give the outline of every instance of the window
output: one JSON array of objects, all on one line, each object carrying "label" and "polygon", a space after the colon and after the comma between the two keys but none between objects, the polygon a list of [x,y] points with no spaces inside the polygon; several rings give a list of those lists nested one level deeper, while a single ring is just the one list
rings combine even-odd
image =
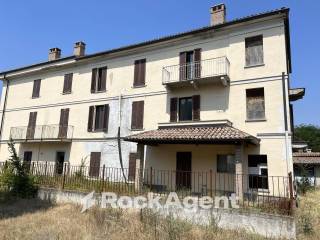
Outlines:
[{"label": "window", "polygon": [[245,39],[245,46],[246,62],[246,66],[251,66],[260,65],[264,63],[263,56],[263,36],[261,35],[257,36],[256,36],[248,38]]},{"label": "window", "polygon": [[143,129],[144,111],[144,101],[136,101],[132,103],[132,114],[131,125],[131,129]]},{"label": "window", "polygon": [[255,189],[268,189],[268,174],[267,159],[267,155],[248,155],[248,161],[249,181],[249,187]]},{"label": "window", "polygon": [[136,165],[137,153],[130,153],[129,156],[129,168],[128,177],[129,181],[133,181],[135,180],[136,172]]},{"label": "window", "polygon": [[180,54],[180,74],[179,76],[180,80],[189,80],[197,78],[199,78],[201,74],[201,68],[200,63],[201,65],[201,50],[200,48],[192,51],[182,52]]},{"label": "window", "polygon": [[141,60],[136,60],[134,64],[134,82],[133,86],[136,87],[144,86],[145,84],[146,65],[146,59],[139,59]]},{"label": "window", "polygon": [[68,73],[70,74],[65,74],[64,77],[63,93],[64,94],[70,94],[72,90],[72,83],[73,77],[73,73]]},{"label": "window", "polygon": [[88,128],[88,132],[107,132],[108,130],[109,110],[109,106],[107,103],[106,105],[92,106],[89,109]]},{"label": "window", "polygon": [[179,98],[171,98],[170,101],[170,122],[177,122],[177,120],[182,121],[199,121],[200,119],[200,95],[195,95],[191,97]]},{"label": "window", "polygon": [[30,112],[29,115],[28,128],[27,126],[26,138],[29,139],[34,139],[36,128],[37,112]]},{"label": "window", "polygon": [[24,152],[23,163],[24,167],[27,172],[31,171],[30,170],[32,158],[32,151],[26,151]]},{"label": "window", "polygon": [[220,173],[230,173],[234,174],[235,172],[235,159],[234,155],[218,155],[217,158],[217,172]]},{"label": "window", "polygon": [[91,89],[91,93],[103,92],[106,91],[106,85],[107,71],[107,67],[102,67],[104,68],[96,68],[92,69],[92,74]]},{"label": "window", "polygon": [[38,80],[34,80],[33,85],[32,99],[33,98],[39,98],[40,94],[41,80],[42,79],[36,79]]},{"label": "window", "polygon": [[247,89],[246,92],[246,98],[247,104],[246,102],[247,108],[247,120],[264,120],[265,118],[265,109],[264,92],[264,88],[257,88],[255,89]]},{"label": "window", "polygon": [[191,121],[192,119],[192,97],[188,97],[186,98],[180,98],[179,101],[179,121]]},{"label": "window", "polygon": [[89,175],[91,177],[99,177],[100,169],[101,153],[102,152],[91,152],[90,157]]}]

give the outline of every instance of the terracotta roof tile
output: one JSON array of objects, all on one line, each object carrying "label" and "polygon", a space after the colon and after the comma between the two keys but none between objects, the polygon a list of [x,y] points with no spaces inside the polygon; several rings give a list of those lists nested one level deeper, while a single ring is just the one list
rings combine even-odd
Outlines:
[{"label": "terracotta roof tile", "polygon": [[160,143],[164,142],[173,143],[185,142],[190,143],[213,142],[220,142],[241,141],[245,141],[257,144],[259,141],[259,139],[251,135],[240,130],[230,126],[226,126],[192,127],[176,127],[162,128],[155,130],[148,131],[141,133],[132,135],[125,138],[126,141],[139,142],[149,142]]},{"label": "terracotta roof tile", "polygon": [[293,153],[293,162],[297,164],[320,164],[320,152],[297,152]]}]

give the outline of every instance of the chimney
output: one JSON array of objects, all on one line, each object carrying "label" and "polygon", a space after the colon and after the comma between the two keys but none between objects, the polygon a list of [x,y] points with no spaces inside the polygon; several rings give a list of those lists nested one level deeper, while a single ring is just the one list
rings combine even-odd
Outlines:
[{"label": "chimney", "polygon": [[85,54],[85,48],[86,44],[84,42],[80,41],[78,43],[77,41],[74,45],[74,55],[78,57],[84,56]]},{"label": "chimney", "polygon": [[61,56],[61,49],[57,48],[51,48],[49,51],[49,61],[56,60],[60,58]]},{"label": "chimney", "polygon": [[220,5],[216,5],[210,8],[212,9],[210,11],[211,15],[211,20],[210,25],[213,26],[225,23],[226,19],[226,8],[225,4],[218,4]]}]

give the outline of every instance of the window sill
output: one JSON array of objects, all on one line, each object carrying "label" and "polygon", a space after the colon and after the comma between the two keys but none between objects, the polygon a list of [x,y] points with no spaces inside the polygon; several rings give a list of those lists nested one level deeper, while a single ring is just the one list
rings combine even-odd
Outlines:
[{"label": "window sill", "polygon": [[36,99],[40,98],[40,96],[38,97],[31,97],[31,99]]},{"label": "window sill", "polygon": [[251,68],[260,67],[262,67],[266,65],[263,63],[261,64],[252,65],[244,66],[245,69]]},{"label": "window sill", "polygon": [[249,119],[245,120],[245,122],[265,122],[268,120],[266,119]]},{"label": "window sill", "polygon": [[61,95],[69,95],[73,93],[71,92],[67,92],[63,93],[62,91]]},{"label": "window sill", "polygon": [[103,91],[99,91],[91,92],[92,94],[96,94],[108,92],[105,90]]},{"label": "window sill", "polygon": [[99,130],[93,130],[88,133],[109,133],[107,131]]},{"label": "window sill", "polygon": [[139,88],[143,88],[147,86],[148,85],[141,85],[137,86],[133,86],[130,88],[134,89]]},{"label": "window sill", "polygon": [[134,129],[130,128],[130,131],[144,131],[145,129],[144,128],[140,129]]}]

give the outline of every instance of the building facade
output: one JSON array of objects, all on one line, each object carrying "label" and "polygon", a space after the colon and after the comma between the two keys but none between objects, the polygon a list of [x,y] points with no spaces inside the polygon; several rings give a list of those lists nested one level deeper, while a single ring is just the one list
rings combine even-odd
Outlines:
[{"label": "building facade", "polygon": [[[137,158],[142,169],[150,168],[181,171],[199,171],[211,169],[215,172],[245,174],[261,176],[286,176],[293,171],[291,143],[292,119],[290,112],[289,76],[291,72],[290,57],[289,10],[285,8],[226,22],[226,7],[222,4],[211,8],[210,26],[175,35],[99,53],[86,55],[84,42],[77,42],[74,47],[74,56],[60,58],[61,52],[57,47],[49,50],[49,61],[0,73],[3,84],[1,104],[1,141],[0,158],[3,162],[10,156],[6,145],[10,137],[15,141],[19,155],[26,161],[47,161],[57,164],[69,163],[74,166],[84,163],[93,169],[91,174],[100,174],[95,169],[103,166],[112,167],[137,168]],[[190,186],[191,176],[187,176],[187,180],[176,180],[176,184]]]}]

